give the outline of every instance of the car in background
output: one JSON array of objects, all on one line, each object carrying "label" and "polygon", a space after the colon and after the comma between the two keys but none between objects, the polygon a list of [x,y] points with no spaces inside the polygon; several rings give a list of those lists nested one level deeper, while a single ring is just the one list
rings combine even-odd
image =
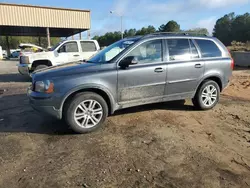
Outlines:
[{"label": "car in background", "polygon": [[87,60],[94,55],[100,50],[100,46],[96,40],[67,40],[59,43],[52,48],[48,51],[44,51],[35,53],[28,54],[24,54],[21,56],[18,68],[19,73],[23,75],[29,75],[35,71],[42,69],[47,68],[51,66],[55,66],[67,63],[80,61]]},{"label": "car in background", "polygon": [[21,50],[20,56],[22,56],[34,53],[42,52],[46,51],[45,49],[39,46],[33,44],[27,43],[21,43],[19,46],[19,47]]},{"label": "car in background", "polygon": [[16,50],[14,51],[10,54],[10,58],[19,58],[20,56],[21,50]]},{"label": "car in background", "polygon": [[221,91],[226,88],[232,75],[232,71],[234,66],[234,62],[226,47],[216,38],[212,37],[181,34],[154,33],[141,37],[126,38],[115,43],[107,47],[84,63],[75,63],[74,66],[62,66],[52,67],[47,70],[37,70],[32,76],[32,85],[28,90],[28,94],[31,106],[37,110],[55,117],[59,119],[64,119],[71,128],[77,132],[82,133],[90,132],[102,126],[107,116],[120,109],[146,104],[187,99],[192,99],[194,106],[198,109],[205,110],[212,109],[218,103]]},{"label": "car in background", "polygon": [[0,60],[3,59],[3,51],[1,45],[0,48]]},{"label": "car in background", "polygon": [[6,50],[2,50],[2,54],[3,58],[5,58],[6,60],[7,56],[7,51]]}]

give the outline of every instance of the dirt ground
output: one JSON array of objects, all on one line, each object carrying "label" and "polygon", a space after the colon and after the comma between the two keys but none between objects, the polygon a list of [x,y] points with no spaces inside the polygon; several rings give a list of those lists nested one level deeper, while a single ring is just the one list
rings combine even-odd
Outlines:
[{"label": "dirt ground", "polygon": [[90,134],[81,135],[75,134],[62,122],[35,113],[29,105],[26,95],[26,88],[30,84],[29,80],[19,75],[15,69],[16,62],[0,62],[0,89],[6,89],[5,93],[0,99],[0,187],[11,188],[71,187],[112,188],[116,187],[123,188],[137,187],[142,188],[188,188],[192,187],[201,188],[240,188],[250,187],[250,70],[240,70],[234,71],[232,81],[227,89],[222,93],[220,103],[211,111],[195,111],[190,101],[186,101],[185,105],[171,102],[169,103],[149,105],[123,110],[108,118],[103,128]]}]

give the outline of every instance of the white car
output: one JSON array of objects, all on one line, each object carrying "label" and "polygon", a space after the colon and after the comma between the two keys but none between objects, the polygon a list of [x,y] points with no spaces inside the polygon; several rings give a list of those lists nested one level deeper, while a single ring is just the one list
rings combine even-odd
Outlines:
[{"label": "white car", "polygon": [[81,61],[86,60],[93,56],[95,54],[100,50],[100,46],[96,40],[67,40],[59,43],[52,48],[47,52],[41,52],[29,54],[25,54],[20,57],[20,62],[18,66],[19,73],[25,75],[29,75],[34,71],[41,69],[46,68],[50,66],[54,66],[66,63]]},{"label": "white car", "polygon": [[2,52],[3,58],[7,58],[7,54],[6,50],[3,50]]}]

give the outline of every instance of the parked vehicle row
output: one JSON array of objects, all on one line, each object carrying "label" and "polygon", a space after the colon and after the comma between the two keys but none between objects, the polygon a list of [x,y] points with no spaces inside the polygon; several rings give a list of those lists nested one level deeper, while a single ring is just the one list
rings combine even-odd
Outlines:
[{"label": "parked vehicle row", "polygon": [[[30,102],[33,108],[41,112],[46,113],[59,119],[64,119],[76,132],[83,133],[92,131],[102,126],[107,116],[114,113],[117,110],[129,107],[152,103],[176,100],[188,99],[192,99],[194,106],[200,109],[205,110],[213,108],[219,101],[220,92],[228,85],[231,76],[234,63],[226,47],[217,39],[212,37],[169,34],[164,34],[158,33],[141,37],[127,38],[119,41],[107,47],[85,62],[80,63],[76,62],[69,65],[54,66],[47,69],[39,70],[35,71],[32,76],[32,84],[28,91]],[[70,56],[66,53],[72,54],[72,58],[77,61],[78,55],[79,49],[83,49],[81,41],[69,41],[58,45],[51,53],[44,53],[23,57],[20,64],[31,64],[31,69],[40,54],[43,58],[51,58],[58,65],[65,61]],[[94,47],[90,49],[98,49]]]},{"label": "parked vehicle row", "polygon": [[[28,54],[35,53],[39,52],[46,51],[46,50],[39,46],[33,44],[27,43],[21,43],[18,47],[20,48],[18,49],[12,49],[10,50],[10,54],[9,58],[18,58],[23,55]],[[5,50],[2,51],[3,57],[4,58],[8,58],[7,51]]]},{"label": "parked vehicle row", "polygon": [[[14,49],[16,50],[12,49],[10,50],[10,54],[9,58],[18,58],[20,55],[20,50],[18,49]],[[1,53],[0,56],[5,59],[8,58],[7,51],[6,50],[2,50],[0,53]]]},{"label": "parked vehicle row", "polygon": [[20,57],[21,49],[20,51],[19,49],[14,51],[10,54],[10,58],[19,58]]},{"label": "parked vehicle row", "polygon": [[19,72],[24,75],[29,75],[35,71],[46,68],[51,66],[55,66],[71,62],[75,62],[88,59],[100,50],[100,46],[96,40],[67,40],[59,43],[52,48],[48,51],[43,51],[41,52],[28,54],[28,53],[23,54],[20,58],[20,62],[18,68]]}]

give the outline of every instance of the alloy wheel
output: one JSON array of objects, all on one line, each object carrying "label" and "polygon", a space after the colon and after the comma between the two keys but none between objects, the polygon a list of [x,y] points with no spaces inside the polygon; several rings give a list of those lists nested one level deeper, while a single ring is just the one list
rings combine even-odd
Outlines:
[{"label": "alloy wheel", "polygon": [[82,102],[76,107],[74,114],[74,119],[78,126],[85,128],[91,128],[95,126],[101,121],[103,114],[103,109],[100,103],[95,100],[86,100]]},{"label": "alloy wheel", "polygon": [[202,93],[201,98],[203,104],[207,107],[209,107],[213,105],[216,101],[218,96],[218,92],[215,86],[213,85],[208,85],[203,89]]}]

